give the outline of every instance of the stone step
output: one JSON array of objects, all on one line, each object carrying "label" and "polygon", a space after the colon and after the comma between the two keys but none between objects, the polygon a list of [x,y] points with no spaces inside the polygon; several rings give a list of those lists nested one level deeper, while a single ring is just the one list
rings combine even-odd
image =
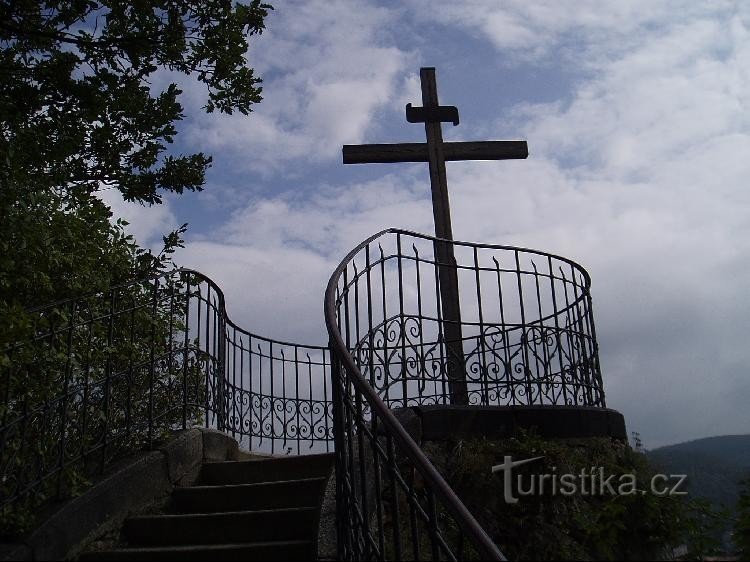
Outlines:
[{"label": "stone step", "polygon": [[172,494],[172,508],[180,513],[214,513],[218,512],[297,507],[317,507],[327,481],[325,477],[247,484],[213,485],[202,485],[175,489]]},{"label": "stone step", "polygon": [[199,483],[203,485],[246,484],[319,477],[328,477],[333,466],[335,456],[331,453],[324,454],[281,457],[259,460],[212,462],[203,464],[200,476]]},{"label": "stone step", "polygon": [[135,546],[147,546],[231,544],[262,541],[267,542],[297,540],[309,540],[317,535],[318,511],[315,507],[212,513],[140,516],[127,519],[124,523],[123,533],[129,544]]},{"label": "stone step", "polygon": [[316,558],[313,542],[300,540],[210,545],[195,545],[156,547],[146,547],[126,548],[100,552],[91,552],[83,555],[78,559],[85,562],[92,561],[112,562],[129,560],[184,561],[220,560],[237,561],[268,560],[272,561],[297,560],[312,560]]}]

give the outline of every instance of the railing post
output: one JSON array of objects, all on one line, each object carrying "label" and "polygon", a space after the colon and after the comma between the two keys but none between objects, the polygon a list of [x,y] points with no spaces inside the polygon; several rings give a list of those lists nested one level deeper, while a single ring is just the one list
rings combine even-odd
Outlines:
[{"label": "railing post", "polygon": [[75,318],[77,301],[71,301],[69,308],[68,331],[66,346],[66,359],[62,397],[60,405],[60,423],[59,462],[59,470],[57,480],[57,496],[59,500],[62,496],[62,483],[65,476],[66,457],[65,453],[67,432],[67,421],[69,401],[69,387],[72,375],[71,369],[74,339]]},{"label": "railing post", "polygon": [[347,516],[347,506],[343,481],[346,472],[345,462],[342,402],[341,377],[341,368],[339,360],[334,350],[333,344],[329,341],[329,349],[331,380],[332,410],[333,425],[336,480],[336,515],[337,551],[339,559],[345,559],[344,553],[347,552],[346,543],[346,527],[344,523]]},{"label": "railing post", "polygon": [[215,410],[217,418],[217,428],[221,431],[226,431],[226,420],[228,416],[228,402],[226,399],[226,347],[227,343],[226,330],[226,322],[224,316],[224,308],[223,297],[219,301],[219,306],[216,312],[218,325],[217,342],[218,347],[217,352],[216,383],[216,399]]}]

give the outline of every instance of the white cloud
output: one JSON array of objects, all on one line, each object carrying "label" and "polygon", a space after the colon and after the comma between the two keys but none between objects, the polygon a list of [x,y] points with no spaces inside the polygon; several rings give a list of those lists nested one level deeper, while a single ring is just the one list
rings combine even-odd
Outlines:
[{"label": "white cloud", "polygon": [[354,186],[323,187],[314,198],[296,201],[289,195],[270,199],[261,199],[236,212],[225,226],[208,239],[192,240],[177,258],[178,263],[199,269],[214,279],[225,291],[230,315],[240,326],[265,336],[305,343],[324,344],[327,340],[322,312],[323,294],[330,275],[343,257],[358,243],[372,234],[392,226],[408,227],[428,232],[432,227],[428,188],[423,181],[415,181],[407,175],[403,177],[387,176],[378,181]]},{"label": "white cloud", "polygon": [[[576,90],[569,105],[553,104],[521,108],[533,157],[527,162],[494,170],[463,165],[464,182],[475,196],[471,206],[463,198],[456,208],[457,233],[490,237],[492,220],[488,208],[495,208],[504,224],[496,230],[513,232],[511,240],[578,258],[592,273],[606,387],[612,405],[624,411],[631,428],[640,430],[653,446],[684,438],[742,431],[750,425],[750,415],[740,402],[747,399],[745,331],[750,308],[745,295],[750,277],[750,193],[745,189],[750,172],[750,124],[747,111],[750,88],[748,30],[739,16],[682,22],[640,39],[642,43],[605,66]],[[507,186],[493,204],[488,194],[493,184]],[[699,416],[684,416],[694,410]]]},{"label": "white cloud", "polygon": [[316,161],[338,155],[342,144],[358,142],[378,109],[390,104],[401,95],[401,73],[414,56],[395,48],[385,31],[397,26],[397,13],[376,7],[362,0],[317,0],[309,2],[285,2],[272,11],[267,23],[269,29],[254,42],[249,54],[250,63],[264,79],[264,100],[249,117],[238,115],[199,115],[187,128],[186,133],[191,142],[210,152],[227,151],[242,157],[243,167],[276,171],[293,159]]},{"label": "white cloud", "polygon": [[260,243],[232,244],[209,241],[193,241],[179,255],[178,260],[181,265],[194,266],[218,283],[226,295],[228,315],[238,326],[263,336],[304,344],[325,344],[322,312],[323,292],[332,268],[330,261],[308,250],[275,246],[271,248]]},{"label": "white cloud", "polygon": [[150,248],[156,252],[160,251],[162,246],[162,236],[167,234],[179,226],[178,222],[171,209],[168,199],[164,199],[163,203],[159,205],[146,206],[138,203],[124,201],[119,191],[115,189],[107,189],[100,192],[100,197],[112,210],[114,219],[123,218],[129,223],[125,230],[134,237],[140,246]]},{"label": "white cloud", "polygon": [[[676,162],[680,165],[690,161],[684,159],[685,150],[698,149],[720,136],[745,131],[750,122],[745,111],[750,95],[745,87],[749,82],[746,68],[750,60],[747,31],[738,19],[733,19],[731,35],[726,33],[725,21],[701,21],[688,25],[676,26],[673,30],[646,43],[600,71],[597,76],[580,87],[569,107],[563,110],[555,105],[526,108],[527,125],[525,129],[536,155],[552,155],[564,163],[585,161],[588,168],[595,167],[625,177],[632,173],[654,173]],[[718,45],[729,54],[723,56],[710,51]]]},{"label": "white cloud", "polygon": [[672,21],[708,17],[715,14],[731,12],[737,8],[736,3],[729,0],[706,3],[671,0],[659,2],[648,0],[633,0],[626,2],[591,0],[506,0],[502,2],[491,0],[466,0],[462,2],[447,0],[408,0],[417,17],[452,27],[461,27],[476,35],[488,39],[497,50],[526,62],[553,54],[566,56],[568,62],[585,65],[611,59],[615,55],[626,51],[649,39]]}]

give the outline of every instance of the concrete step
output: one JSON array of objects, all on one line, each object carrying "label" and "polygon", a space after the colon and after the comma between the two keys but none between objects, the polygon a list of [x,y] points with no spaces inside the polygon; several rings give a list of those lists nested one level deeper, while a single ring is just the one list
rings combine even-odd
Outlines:
[{"label": "concrete step", "polygon": [[202,485],[175,489],[172,494],[172,508],[180,513],[204,513],[298,507],[317,507],[327,481],[325,477],[290,480],[249,484],[213,485]]},{"label": "concrete step", "polygon": [[203,485],[246,484],[319,477],[327,477],[332,469],[335,455],[327,453],[314,455],[280,457],[260,460],[230,461],[205,463],[202,468],[199,483]]},{"label": "concrete step", "polygon": [[128,560],[185,561],[219,560],[236,561],[268,560],[273,561],[298,560],[314,560],[316,556],[313,550],[315,544],[310,541],[276,541],[272,542],[264,542],[229,544],[213,545],[197,545],[154,547],[126,548],[100,552],[91,552],[83,555],[78,559],[85,562],[98,561],[111,562]]},{"label": "concrete step", "polygon": [[143,516],[129,518],[124,522],[123,533],[129,545],[148,546],[228,544],[255,542],[267,542],[297,540],[309,540],[317,534],[318,507],[304,507],[264,510],[211,513]]}]

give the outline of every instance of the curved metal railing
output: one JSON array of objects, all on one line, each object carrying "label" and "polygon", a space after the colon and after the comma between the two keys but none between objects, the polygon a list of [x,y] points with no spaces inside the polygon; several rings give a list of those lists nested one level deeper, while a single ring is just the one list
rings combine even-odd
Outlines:
[{"label": "curved metal railing", "polygon": [[[582,267],[566,258],[530,249],[496,245],[441,241],[419,234],[391,229],[374,236],[354,250],[340,269],[337,281],[336,310],[346,345],[362,375],[389,407],[452,403],[451,384],[457,374],[466,381],[464,402],[473,405],[504,406],[531,405],[571,405],[605,407],[591,303],[589,275]],[[458,281],[458,319],[446,319],[441,269],[452,269]],[[441,264],[435,257],[436,244],[451,244],[456,264]]]},{"label": "curved metal railing", "polygon": [[[418,393],[424,390],[419,380],[411,381],[407,371],[406,340],[394,347],[403,376],[391,377],[389,366],[394,355],[388,347],[397,340],[392,327],[395,320],[399,334],[406,334],[407,302],[416,302],[418,318],[436,320],[440,326],[440,305],[432,318],[422,309],[420,268],[416,269],[417,293],[411,292],[404,282],[400,237],[410,234],[395,230],[386,230],[367,239],[347,255],[330,278],[325,297],[325,316],[331,346],[336,452],[339,557],[346,559],[441,559],[458,560],[477,555],[483,559],[503,560],[502,554],[391,411],[391,407],[410,403],[413,387]],[[376,256],[371,258],[372,244],[391,233],[397,237],[397,253],[388,255],[379,243]],[[357,261],[363,254],[365,262],[357,267]],[[409,333],[419,337],[420,331]]]},{"label": "curved metal railing", "polygon": [[[336,449],[339,556],[343,559],[504,559],[497,548],[394,415],[393,409],[428,404],[605,406],[591,306],[589,275],[580,266],[562,257],[523,248],[447,241],[391,228],[367,239],[345,257],[330,279],[325,296],[325,316],[331,347],[306,346],[269,339],[241,329],[228,318],[223,292],[207,276],[185,269],[31,311],[29,338],[2,349],[0,373],[0,527],[12,519],[13,510],[28,513],[46,497],[71,495],[88,477],[129,452],[152,447],[171,431],[201,424],[231,433],[247,450],[299,454]],[[455,311],[446,314],[446,270],[456,279]],[[450,244],[456,262],[439,262],[437,247]]]},{"label": "curved metal railing", "polygon": [[0,512],[12,527],[13,513],[21,515],[49,496],[63,497],[74,492],[88,478],[127,453],[152,446],[171,431],[198,425],[216,428],[235,436],[244,448],[252,451],[299,454],[328,451],[332,448],[333,429],[329,395],[330,357],[326,347],[298,345],[258,336],[235,325],[226,314],[224,294],[212,280],[196,271],[181,269],[162,276],[121,285],[105,292],[57,303],[30,311],[33,320],[28,339],[2,349],[0,368]]},{"label": "curved metal railing", "polygon": [[[418,405],[451,404],[509,406],[532,405],[566,405],[605,406],[591,306],[589,275],[583,268],[566,258],[525,248],[447,241],[391,228],[366,239],[343,260],[331,278],[326,292],[325,311],[331,346],[339,508],[339,552],[346,559],[412,558],[457,559],[478,555],[486,559],[503,559],[498,549],[393,414],[392,409]],[[439,262],[437,255],[454,255],[456,261]],[[446,279],[456,288],[451,293]]]}]

